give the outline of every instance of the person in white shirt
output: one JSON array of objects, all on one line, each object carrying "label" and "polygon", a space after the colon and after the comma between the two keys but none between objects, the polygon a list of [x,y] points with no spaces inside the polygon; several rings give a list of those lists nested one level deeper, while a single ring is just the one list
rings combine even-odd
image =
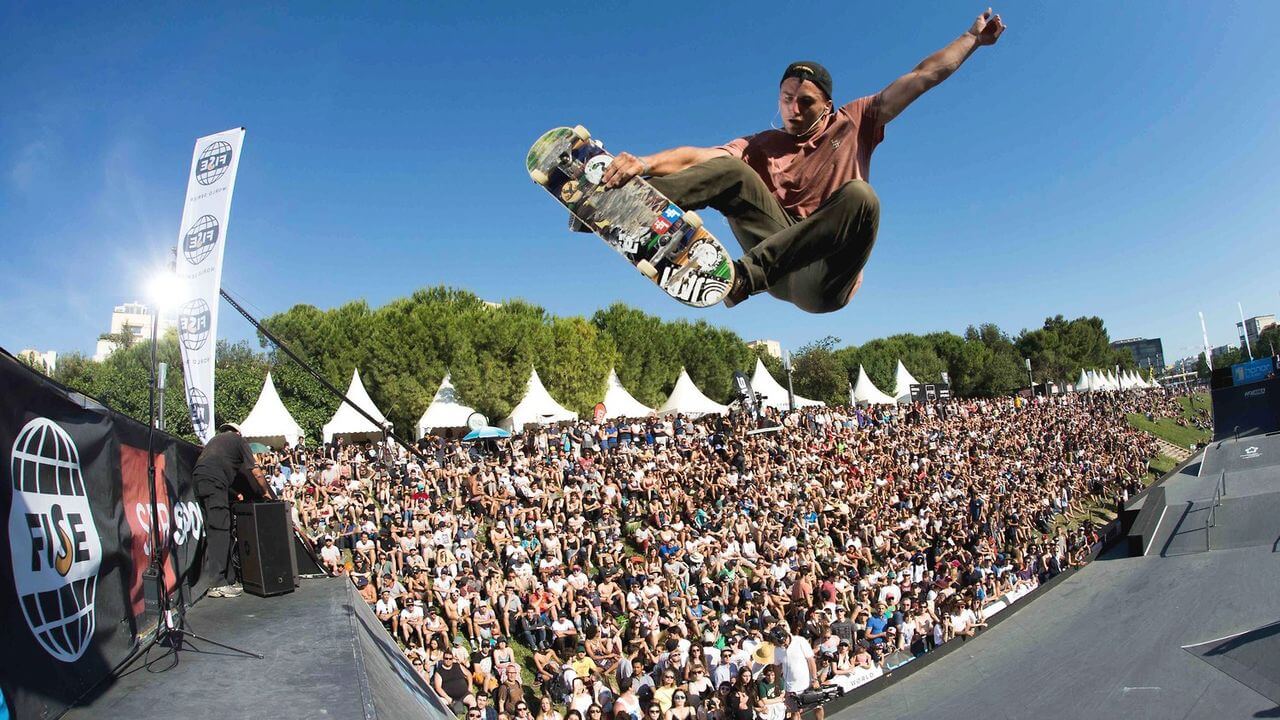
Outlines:
[{"label": "person in white shirt", "polygon": [[406,643],[415,635],[421,644],[426,638],[423,631],[424,613],[421,601],[417,600],[405,606],[400,613],[400,628],[402,636]]},{"label": "person in white shirt", "polygon": [[[779,639],[786,641],[778,644],[777,652],[781,655],[784,685],[787,695],[787,709],[792,720],[800,720],[801,708],[797,695],[816,688],[817,670],[813,649],[808,640],[798,634],[791,634],[784,626],[780,624],[781,633]],[[825,714],[822,705],[814,707],[814,720],[823,720]]]},{"label": "person in white shirt", "polygon": [[333,574],[339,574],[344,568],[342,561],[341,552],[336,546],[332,537],[326,537],[324,545],[319,552],[327,570]]}]

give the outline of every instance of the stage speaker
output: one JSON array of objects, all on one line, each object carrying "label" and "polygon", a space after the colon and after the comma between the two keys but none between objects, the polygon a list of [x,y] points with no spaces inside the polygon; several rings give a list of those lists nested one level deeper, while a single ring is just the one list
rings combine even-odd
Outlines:
[{"label": "stage speaker", "polygon": [[241,566],[242,582],[246,592],[264,597],[292,592],[296,587],[298,573],[289,505],[284,502],[238,503],[234,508],[236,518],[238,554]]}]

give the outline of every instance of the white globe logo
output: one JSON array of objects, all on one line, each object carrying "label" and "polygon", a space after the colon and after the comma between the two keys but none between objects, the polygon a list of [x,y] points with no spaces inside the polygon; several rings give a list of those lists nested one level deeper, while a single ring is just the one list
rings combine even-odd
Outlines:
[{"label": "white globe logo", "polygon": [[199,350],[207,342],[211,324],[211,315],[209,306],[201,297],[184,304],[179,315],[179,332],[181,341],[185,348],[192,351]]},{"label": "white globe logo", "polygon": [[193,429],[197,436],[203,437],[208,428],[209,422],[209,404],[207,395],[198,388],[190,387],[188,395],[188,403]]},{"label": "white globe logo", "polygon": [[203,215],[193,223],[184,236],[183,249],[185,258],[193,265],[198,265],[212,253],[219,238],[220,227],[216,218],[211,215]]},{"label": "white globe logo", "polygon": [[198,157],[196,168],[196,179],[202,185],[210,185],[220,180],[230,167],[233,152],[230,144],[224,141],[214,141]]},{"label": "white globe logo", "polygon": [[92,641],[95,625],[96,580],[103,552],[86,493],[76,445],[66,431],[48,418],[38,417],[27,423],[16,437],[11,456],[11,478],[13,486],[13,501],[9,521],[9,532],[15,586],[26,622],[42,648],[60,662],[73,662],[79,659]]}]

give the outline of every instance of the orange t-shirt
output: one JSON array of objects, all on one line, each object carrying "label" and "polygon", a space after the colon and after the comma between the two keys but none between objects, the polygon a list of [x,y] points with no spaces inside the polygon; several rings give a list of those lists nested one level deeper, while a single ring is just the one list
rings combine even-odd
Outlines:
[{"label": "orange t-shirt", "polygon": [[796,218],[807,217],[828,197],[846,182],[856,179],[868,181],[871,153],[884,138],[884,126],[876,120],[876,95],[857,99],[839,108],[828,121],[826,127],[813,135],[802,139],[780,130],[770,130],[731,141],[721,147],[745,162],[758,173],[786,211]]}]

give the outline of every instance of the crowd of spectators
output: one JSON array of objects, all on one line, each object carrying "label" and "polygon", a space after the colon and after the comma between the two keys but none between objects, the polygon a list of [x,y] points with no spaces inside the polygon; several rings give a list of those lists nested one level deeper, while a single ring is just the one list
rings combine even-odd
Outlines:
[{"label": "crowd of spectators", "polygon": [[1092,503],[1116,504],[1141,489],[1156,444],[1124,420],[1131,411],[1181,417],[1169,392],[1160,391],[963,401],[892,408],[818,408],[782,414],[658,418],[531,428],[503,444],[471,445],[428,435],[411,451],[393,444],[337,444],[317,449],[295,448],[262,458],[278,494],[293,503],[296,525],[316,541],[323,564],[349,577],[428,684],[468,720],[779,720],[812,706],[821,718],[822,688],[851,689],[903,661],[983,630],[987,606],[1008,593],[1024,593],[1068,567],[1085,562],[1098,530],[1086,522],[1069,528],[1062,517]]}]

